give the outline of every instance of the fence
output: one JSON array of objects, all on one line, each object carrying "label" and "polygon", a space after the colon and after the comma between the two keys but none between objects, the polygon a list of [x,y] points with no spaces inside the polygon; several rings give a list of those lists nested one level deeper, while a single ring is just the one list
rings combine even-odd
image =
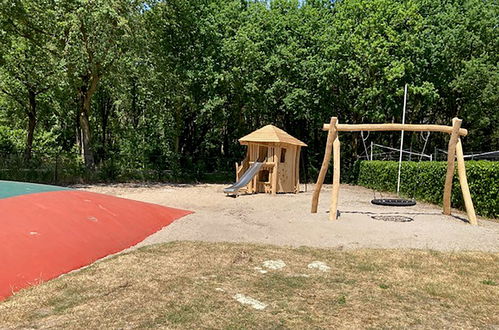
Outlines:
[{"label": "fence", "polygon": [[149,155],[148,160],[143,157],[136,159],[130,159],[127,155],[113,154],[108,154],[106,158],[98,160],[94,169],[86,168],[79,153],[69,152],[48,153],[33,152],[32,157],[27,159],[23,153],[0,153],[0,180],[9,180],[52,184],[61,185],[80,183],[101,182],[152,181],[158,182],[162,181],[175,182],[194,182],[198,181],[209,182],[227,182],[233,179],[233,162],[228,160],[217,157],[183,161],[181,166],[179,161],[165,160],[164,155]]},{"label": "fence", "polygon": [[[361,159],[372,160],[398,160],[399,156],[400,149],[395,148],[371,142],[369,146],[365,148],[365,152],[359,156]],[[433,155],[416,152],[414,152],[411,150],[402,150],[404,160],[412,160],[413,155],[417,160],[422,160],[433,161]],[[378,149],[382,149],[381,151]]]},{"label": "fence", "polygon": [[[464,159],[467,160],[482,160],[499,161],[499,151],[490,151],[486,152],[478,151],[479,152],[476,151],[472,152],[468,152],[464,155]],[[434,154],[434,158],[437,160],[446,160],[447,158],[447,152],[448,151],[437,148],[435,148]]]},{"label": "fence", "polygon": [[[370,146],[366,146],[365,150],[359,157],[360,159],[371,160],[385,160],[389,161],[394,160],[398,160],[400,149],[395,148],[371,142]],[[407,161],[415,160],[438,161],[443,161],[447,160],[447,150],[440,149],[435,147],[433,154],[427,154],[410,150],[403,150],[403,160],[409,160]],[[486,152],[478,151],[474,151],[468,152],[464,155],[464,160],[480,160],[499,161],[499,151],[490,151]]]}]

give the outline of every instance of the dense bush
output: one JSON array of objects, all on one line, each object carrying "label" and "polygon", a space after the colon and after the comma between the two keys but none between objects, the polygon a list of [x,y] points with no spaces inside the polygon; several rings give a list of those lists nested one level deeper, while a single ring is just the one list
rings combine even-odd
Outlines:
[{"label": "dense bush", "polygon": [[[401,172],[401,185],[400,190],[402,195],[437,204],[442,204],[444,182],[446,173],[447,162],[403,162]],[[466,167],[469,186],[477,214],[490,217],[499,217],[499,162],[479,161],[466,161]],[[358,184],[378,190],[396,192],[398,163],[393,161],[361,161],[360,166]],[[456,173],[453,183],[452,206],[458,208],[465,209],[458,178]]]},{"label": "dense bush", "polygon": [[10,128],[6,126],[0,125],[0,153],[12,153],[22,149],[22,145],[23,131],[19,129],[15,130]]}]

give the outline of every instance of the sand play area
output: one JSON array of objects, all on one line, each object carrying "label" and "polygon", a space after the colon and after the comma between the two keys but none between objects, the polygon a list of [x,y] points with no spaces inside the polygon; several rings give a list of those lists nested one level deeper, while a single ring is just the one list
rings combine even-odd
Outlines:
[{"label": "sand play area", "polygon": [[[344,249],[367,248],[403,248],[432,249],[442,251],[452,251],[465,250],[499,252],[499,223],[479,218],[479,226],[472,226],[463,221],[466,217],[464,213],[453,209],[453,216],[445,216],[441,214],[441,208],[435,205],[419,203],[415,206],[401,208],[372,205],[373,191],[362,187],[346,185],[341,185],[339,209],[342,213],[338,221],[329,221],[327,212],[330,199],[330,185],[324,185],[317,214],[310,214],[310,207],[313,185],[308,185],[307,191],[296,194],[280,194],[273,196],[266,194],[245,195],[235,198],[226,196],[222,190],[227,185],[211,184],[185,185],[160,184],[117,184],[113,185],[103,185],[81,186],[76,188],[147,202],[194,211],[195,213],[182,218],[145,239],[137,247],[158,243],[182,240],[216,242],[245,242],[271,244],[295,247],[299,246],[322,247]],[[415,221],[407,222],[393,222],[373,219],[371,213],[386,215],[402,215],[411,217]]]}]

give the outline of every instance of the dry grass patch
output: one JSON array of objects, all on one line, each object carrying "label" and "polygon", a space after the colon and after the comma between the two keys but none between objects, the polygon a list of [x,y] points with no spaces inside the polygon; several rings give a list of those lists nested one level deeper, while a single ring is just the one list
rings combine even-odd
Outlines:
[{"label": "dry grass patch", "polygon": [[[97,263],[86,269],[20,292],[0,304],[0,328],[38,327],[91,328],[162,327],[167,328],[325,328],[333,327],[363,328],[410,327],[433,328],[458,327],[466,328],[499,326],[498,308],[499,296],[498,254],[469,252],[461,253],[445,253],[415,250],[362,250],[346,251],[304,248],[295,249],[261,245],[178,242],[147,247]],[[242,305],[233,298],[237,294],[242,294],[268,305],[264,310],[256,310],[247,305]],[[263,261],[280,259],[286,263],[286,267],[263,274],[254,267],[262,267]],[[306,267],[313,261],[324,261],[331,269],[325,272]]]}]

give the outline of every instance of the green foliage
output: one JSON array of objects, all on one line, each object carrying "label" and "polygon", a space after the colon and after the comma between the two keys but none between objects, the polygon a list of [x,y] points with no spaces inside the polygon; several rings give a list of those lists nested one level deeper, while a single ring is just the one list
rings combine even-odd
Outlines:
[{"label": "green foliage", "polygon": [[23,148],[22,138],[23,132],[22,130],[15,130],[5,126],[0,125],[0,154],[5,155],[18,152]]},{"label": "green foliage", "polygon": [[[400,191],[402,195],[437,204],[441,204],[446,173],[447,162],[402,162]],[[466,161],[466,168],[469,187],[476,211],[480,215],[491,217],[499,217],[499,166],[499,162],[479,161]],[[361,161],[360,166],[358,184],[377,190],[395,192],[397,184],[398,163],[393,161]],[[464,207],[458,178],[456,173],[453,183],[452,206],[463,209]]]}]

